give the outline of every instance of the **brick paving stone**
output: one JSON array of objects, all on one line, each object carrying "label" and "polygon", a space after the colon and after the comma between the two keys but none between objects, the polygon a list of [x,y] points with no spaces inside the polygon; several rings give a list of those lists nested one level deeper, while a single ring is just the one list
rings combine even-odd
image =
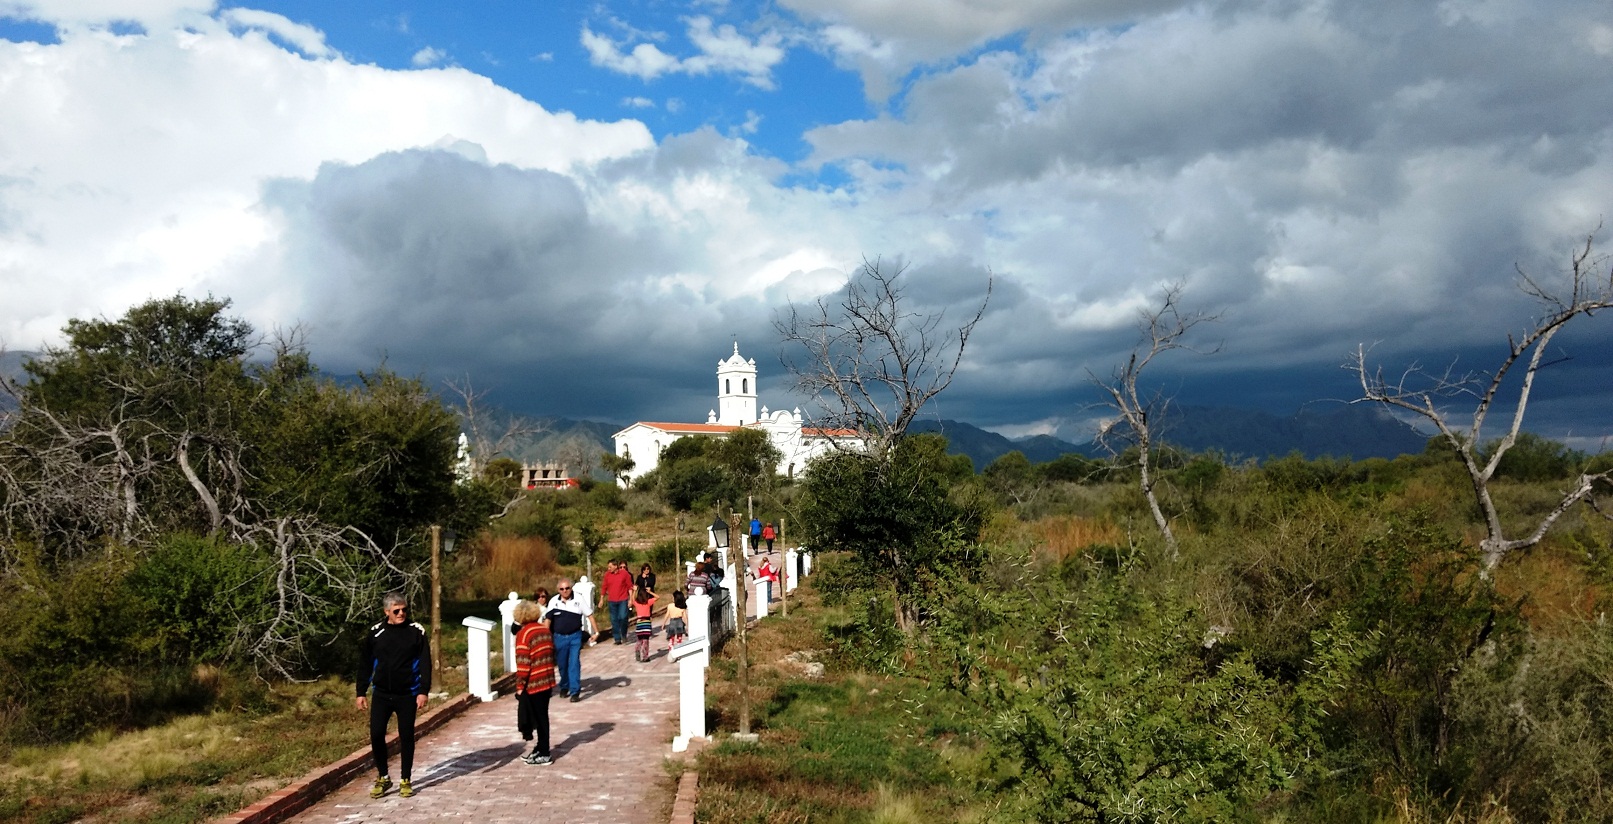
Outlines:
[{"label": "brick paving stone", "polygon": [[[474,707],[417,742],[413,775],[416,796],[407,800],[397,796],[398,764],[395,756],[389,763],[394,786],[383,799],[369,799],[373,768],[294,818],[295,822],[352,824],[358,822],[505,822],[564,821],[573,824],[632,824],[662,821],[670,796],[663,765],[676,729],[678,679],[676,668],[661,650],[666,642],[658,624],[649,663],[634,662],[632,641],[617,647],[608,640],[582,651],[582,701],[575,703],[557,698],[550,704],[552,765],[535,767],[518,760],[529,749],[516,730],[516,702],[511,695]],[[355,730],[364,726],[361,714],[355,712]]]}]

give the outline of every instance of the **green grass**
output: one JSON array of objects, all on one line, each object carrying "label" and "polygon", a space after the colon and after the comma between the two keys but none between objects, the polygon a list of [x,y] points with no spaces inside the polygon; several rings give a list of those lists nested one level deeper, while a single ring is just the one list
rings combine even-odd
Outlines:
[{"label": "green grass", "polygon": [[790,619],[770,618],[750,634],[752,729],[760,734],[758,744],[735,743],[725,737],[735,729],[738,694],[734,679],[739,645],[730,643],[709,672],[708,701],[718,722],[714,746],[699,755],[700,790],[697,819],[706,824],[734,824],[738,822],[876,822],[887,824],[983,821],[991,818],[977,790],[988,769],[975,740],[961,733],[960,707],[955,696],[935,691],[916,679],[833,671],[823,679],[809,680],[783,657],[822,642],[822,622],[833,620],[839,610],[825,611],[810,594],[804,598],[793,596]]}]

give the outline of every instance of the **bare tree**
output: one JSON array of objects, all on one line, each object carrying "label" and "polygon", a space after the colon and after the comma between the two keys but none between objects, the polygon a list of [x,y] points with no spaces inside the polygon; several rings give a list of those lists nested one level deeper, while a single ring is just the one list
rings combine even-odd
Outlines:
[{"label": "bare tree", "polygon": [[[1178,553],[1178,543],[1158,500],[1152,455],[1157,441],[1157,427],[1167,411],[1170,399],[1158,391],[1148,393],[1139,391],[1138,383],[1143,371],[1161,355],[1174,350],[1198,351],[1187,345],[1184,339],[1197,325],[1218,320],[1219,316],[1197,311],[1183,313],[1181,305],[1184,284],[1179,282],[1165,288],[1159,306],[1141,313],[1141,338],[1124,364],[1115,367],[1108,379],[1101,379],[1089,371],[1089,377],[1107,396],[1106,404],[1118,414],[1101,428],[1095,439],[1117,454],[1111,444],[1118,439],[1137,446],[1141,488],[1155,522],[1175,558]],[[1207,353],[1220,350],[1218,345]]]},{"label": "bare tree", "polygon": [[[1510,336],[1508,352],[1494,372],[1456,373],[1452,367],[1434,375],[1414,363],[1396,377],[1386,378],[1381,367],[1368,366],[1365,346],[1359,346],[1346,367],[1357,374],[1363,393],[1355,402],[1376,403],[1405,410],[1429,422],[1458,456],[1467,473],[1487,530],[1480,546],[1486,576],[1511,552],[1539,544],[1556,520],[1578,502],[1590,500],[1599,482],[1607,481],[1611,472],[1581,473],[1572,487],[1564,491],[1558,503],[1521,537],[1508,538],[1489,487],[1504,456],[1518,439],[1538,372],[1555,361],[1547,361],[1547,350],[1554,336],[1574,318],[1613,306],[1613,268],[1602,274],[1608,258],[1593,254],[1595,232],[1572,254],[1566,293],[1550,289],[1518,268],[1520,289],[1537,301],[1543,310],[1532,326],[1519,336]],[[1510,422],[1487,456],[1481,441],[1485,423],[1510,373],[1521,367],[1522,373]],[[1471,417],[1459,422],[1451,402],[1472,403]]]},{"label": "bare tree", "polygon": [[784,364],[794,378],[796,388],[818,401],[825,411],[812,422],[820,428],[854,430],[870,453],[885,455],[916,418],[923,406],[952,383],[972,331],[983,316],[994,282],[988,274],[985,295],[973,313],[959,327],[943,327],[944,313],[922,314],[908,308],[900,279],[907,267],[886,272],[878,259],[864,262],[858,272],[849,279],[837,302],[819,298],[814,307],[804,311],[793,304],[774,323],[785,344],[802,350],[799,361],[787,355]]},{"label": "bare tree", "polygon": [[500,456],[510,456],[521,440],[543,433],[549,428],[544,424],[520,415],[498,415],[481,403],[489,390],[475,390],[471,377],[467,375],[461,379],[444,381],[448,390],[459,401],[452,407],[460,418],[470,445],[470,468],[472,477],[479,477],[489,461]]}]

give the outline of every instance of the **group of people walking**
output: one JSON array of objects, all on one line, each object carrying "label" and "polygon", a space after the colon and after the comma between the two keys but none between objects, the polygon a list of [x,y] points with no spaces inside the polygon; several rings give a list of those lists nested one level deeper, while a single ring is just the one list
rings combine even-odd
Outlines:
[{"label": "group of people walking", "polygon": [[[533,747],[520,758],[529,765],[551,764],[549,708],[554,696],[574,702],[581,701],[581,648],[597,643],[599,633],[592,617],[597,606],[608,609],[613,643],[625,644],[630,628],[635,641],[635,661],[650,661],[658,579],[651,565],[646,563],[635,578],[624,561],[611,560],[594,600],[594,586],[584,575],[576,582],[560,577],[553,594],[540,587],[532,599],[519,601],[513,612],[515,690],[518,732]],[[400,798],[413,796],[414,716],[425,707],[431,684],[430,643],[424,627],[408,620],[407,601],[396,591],[383,597],[383,620],[370,628],[362,642],[356,683],[356,707],[370,712],[371,751],[377,774],[370,796],[379,799],[391,789],[385,736],[392,717],[397,717],[399,734]],[[676,588],[665,611],[664,630],[669,647],[686,639],[687,602],[683,586]]]}]

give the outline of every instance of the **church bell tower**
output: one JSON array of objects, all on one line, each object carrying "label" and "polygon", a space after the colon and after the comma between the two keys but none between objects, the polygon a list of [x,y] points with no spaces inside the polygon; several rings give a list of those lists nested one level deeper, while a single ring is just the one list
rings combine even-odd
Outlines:
[{"label": "church bell tower", "polygon": [[741,426],[758,421],[757,410],[756,364],[754,359],[746,360],[739,354],[736,340],[732,356],[719,362],[717,370],[718,396],[717,423],[732,426]]}]

